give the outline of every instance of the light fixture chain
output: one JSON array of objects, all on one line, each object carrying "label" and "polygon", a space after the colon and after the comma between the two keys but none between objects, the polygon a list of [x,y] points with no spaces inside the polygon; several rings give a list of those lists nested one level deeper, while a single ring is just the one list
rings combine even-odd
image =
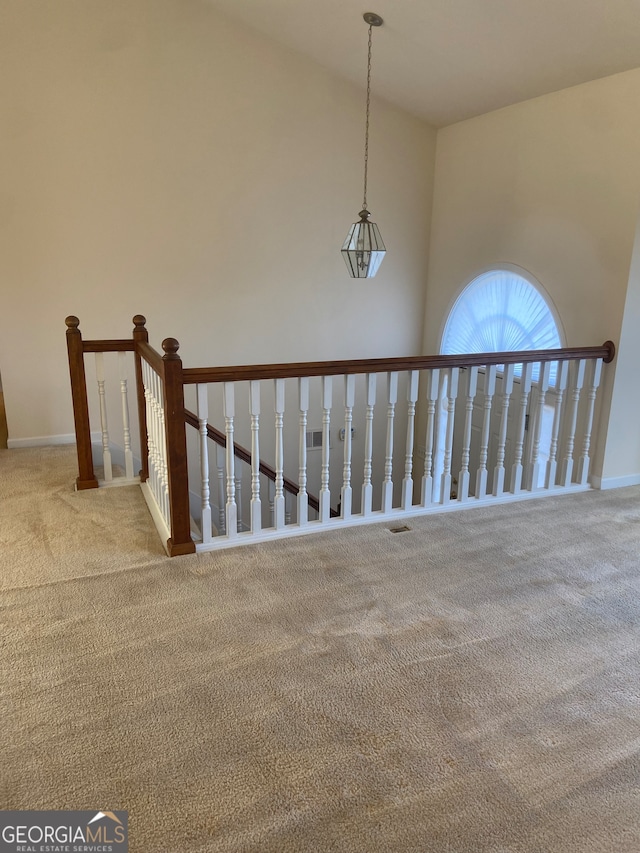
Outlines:
[{"label": "light fixture chain", "polygon": [[364,191],[363,210],[367,210],[367,185],[368,165],[369,143],[369,128],[370,106],[371,72],[372,42],[372,31],[373,27],[370,23],[369,27],[368,46],[367,86],[366,111],[365,144],[364,161]]}]

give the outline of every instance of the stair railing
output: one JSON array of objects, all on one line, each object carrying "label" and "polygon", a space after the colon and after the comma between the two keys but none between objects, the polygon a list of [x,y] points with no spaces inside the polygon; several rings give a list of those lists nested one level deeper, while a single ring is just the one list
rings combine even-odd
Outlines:
[{"label": "stair railing", "polygon": [[[143,491],[170,556],[306,532],[330,526],[355,524],[422,513],[588,488],[591,445],[597,394],[603,365],[612,361],[616,349],[610,340],[601,346],[516,352],[184,369],[173,337],[163,340],[163,357],[150,346],[143,316],[136,315],[131,340],[82,341],[77,318],[67,317],[67,336],[79,464],[78,488],[95,488],[84,353],[134,353]],[[209,493],[210,467],[207,445],[211,440],[222,454],[216,463],[223,488],[222,524],[212,524]],[[308,493],[312,474],[307,458],[309,412],[322,421],[316,433],[321,456],[316,457],[317,500]],[[103,371],[98,358],[97,375],[103,469],[109,469],[109,445]],[[268,422],[270,465],[261,458],[261,410],[267,383],[274,410]],[[241,481],[236,468],[237,460],[251,468],[251,485],[246,516],[236,490]],[[212,386],[221,386],[223,432],[209,423],[209,399]],[[295,383],[296,436],[285,428],[285,400]],[[190,477],[201,503],[196,530],[190,512]],[[190,459],[186,426],[199,430],[196,459]],[[198,412],[185,409],[185,390],[194,385]],[[251,450],[239,445],[235,437],[242,431],[251,437]],[[297,482],[285,476],[285,464],[292,468],[294,456],[298,472]],[[341,400],[336,407],[333,378],[341,377]],[[265,502],[260,477],[267,477],[270,499]],[[338,436],[343,445],[339,455],[332,441]],[[354,457],[354,444],[363,433],[364,439]],[[332,508],[332,498],[339,497],[339,512]],[[309,519],[309,508],[315,508],[318,519]],[[247,400],[238,409],[244,388]],[[336,429],[334,411],[340,410]]]}]

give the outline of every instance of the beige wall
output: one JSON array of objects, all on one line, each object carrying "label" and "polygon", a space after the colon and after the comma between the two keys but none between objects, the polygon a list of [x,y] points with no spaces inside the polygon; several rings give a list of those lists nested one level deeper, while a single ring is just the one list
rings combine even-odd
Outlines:
[{"label": "beige wall", "polygon": [[[558,310],[568,346],[599,344],[610,337],[619,344],[618,368],[638,361],[640,350],[637,340],[620,338],[640,196],[640,69],[532,100],[446,128],[438,133],[433,215],[425,321],[424,351],[437,351],[446,315],[463,286],[488,267],[506,262],[524,268],[541,282]],[[607,449],[608,471],[603,469],[604,446],[597,447],[596,472],[611,477],[640,473],[640,438],[628,434],[625,445]],[[640,389],[637,382],[627,392],[625,405],[612,411],[612,420],[640,415]],[[605,396],[611,395],[613,371],[608,371]]]},{"label": "beige wall", "polygon": [[64,0],[8,0],[0,33],[3,158],[7,176],[0,200],[0,354],[11,440],[72,432],[64,336],[64,316],[77,313],[86,337],[127,337],[133,313],[145,313],[155,346],[166,336],[178,337],[185,365],[198,365],[415,354],[421,350],[435,132],[422,122],[376,99],[372,105],[369,202],[390,251],[374,281],[349,280],[338,250],[361,204],[364,93],[310,62],[225,19],[200,0]]}]

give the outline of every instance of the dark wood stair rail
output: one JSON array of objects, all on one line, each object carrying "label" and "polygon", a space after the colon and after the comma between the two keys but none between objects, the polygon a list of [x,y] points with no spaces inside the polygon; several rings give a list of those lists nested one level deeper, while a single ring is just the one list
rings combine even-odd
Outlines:
[{"label": "dark wood stair rail", "polygon": [[[220,446],[226,448],[226,435],[209,424],[207,424],[207,436]],[[252,453],[242,446],[234,442],[234,455],[248,465],[252,464]],[[276,472],[272,467],[260,460],[259,471],[275,484]],[[283,476],[283,489],[295,497],[299,494],[299,485]],[[199,429],[199,421],[197,415],[185,408],[185,422],[194,428]],[[308,493],[307,497],[309,506],[319,513],[320,509],[319,500],[316,496]],[[339,512],[331,507],[330,512],[330,517],[339,517]]]},{"label": "dark wood stair rail", "polygon": [[519,364],[523,363],[602,358],[605,363],[610,363],[615,358],[615,343],[607,340],[602,346],[563,348],[556,349],[426,356],[314,362],[267,364],[209,368],[185,368],[182,373],[185,384],[216,382],[309,377],[418,370],[440,369],[510,363]]},{"label": "dark wood stair rail", "polygon": [[[389,372],[511,363],[521,363],[601,358],[609,364],[615,356],[615,345],[611,340],[598,347],[581,347],[528,351],[313,362],[248,365],[210,368],[183,368],[177,339],[167,337],[162,343],[164,357],[149,345],[145,319],[141,314],[133,317],[134,328],[131,339],[101,340],[83,340],[77,316],[68,316],[65,322],[79,471],[76,485],[79,490],[99,487],[93,466],[84,354],[90,352],[134,352],[136,386],[142,460],[141,481],[148,479],[146,406],[142,376],[142,359],[146,360],[160,376],[164,387],[171,536],[166,545],[170,556],[195,552],[195,545],[191,538],[186,443],[186,423],[198,427],[197,417],[184,407],[184,385],[200,383]],[[208,435],[217,443],[227,442],[223,434],[209,426]],[[236,455],[250,464],[252,455],[245,449],[236,445]],[[261,461],[259,470],[270,479],[275,479],[275,471]],[[284,488],[296,495],[299,488],[292,481],[284,480]],[[309,504],[317,510],[317,499],[310,497]]]}]

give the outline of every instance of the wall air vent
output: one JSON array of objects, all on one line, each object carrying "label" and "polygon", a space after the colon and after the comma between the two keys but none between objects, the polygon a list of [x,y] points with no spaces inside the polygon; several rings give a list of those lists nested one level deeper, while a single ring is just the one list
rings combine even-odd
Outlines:
[{"label": "wall air vent", "polygon": [[322,430],[321,429],[317,430],[308,430],[306,433],[306,446],[308,450],[321,449],[322,447]]}]

